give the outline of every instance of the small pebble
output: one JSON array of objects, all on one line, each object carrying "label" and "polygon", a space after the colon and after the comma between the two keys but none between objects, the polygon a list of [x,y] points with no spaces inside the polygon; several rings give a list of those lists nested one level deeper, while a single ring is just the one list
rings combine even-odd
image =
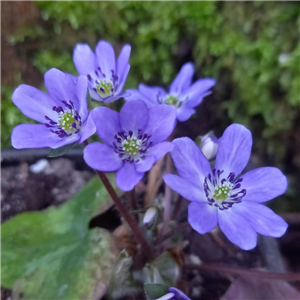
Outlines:
[{"label": "small pebble", "polygon": [[48,160],[44,159],[40,159],[42,160],[38,160],[35,164],[31,165],[29,169],[32,173],[36,174],[40,173],[44,171],[50,166]]}]

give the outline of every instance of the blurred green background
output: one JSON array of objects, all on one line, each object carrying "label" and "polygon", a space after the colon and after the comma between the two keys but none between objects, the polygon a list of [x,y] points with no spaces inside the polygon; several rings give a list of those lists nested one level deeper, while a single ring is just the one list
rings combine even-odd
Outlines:
[{"label": "blurred green background", "polygon": [[[2,121],[2,148],[10,147],[10,136],[12,128],[17,124],[28,121],[11,102],[11,95],[17,84],[24,83],[42,87],[42,75],[50,68],[55,67],[67,72],[77,74],[71,58],[73,49],[77,42],[87,42],[93,49],[99,39],[110,40],[118,53],[124,43],[128,43],[132,45],[131,68],[126,87],[135,88],[141,82],[151,85],[169,85],[184,62],[193,61],[196,66],[196,79],[206,76],[214,78],[218,81],[213,94],[198,110],[196,116],[181,128],[191,130],[194,134],[204,134],[206,130],[214,129],[219,135],[231,123],[236,122],[244,124],[252,130],[255,139],[254,146],[254,156],[257,160],[257,165],[276,165],[290,176],[291,196],[295,195],[300,164],[300,86],[299,2],[136,2],[132,1],[116,2],[42,1],[44,2],[2,2],[2,105],[1,109]],[[200,121],[199,130],[193,129]]]}]

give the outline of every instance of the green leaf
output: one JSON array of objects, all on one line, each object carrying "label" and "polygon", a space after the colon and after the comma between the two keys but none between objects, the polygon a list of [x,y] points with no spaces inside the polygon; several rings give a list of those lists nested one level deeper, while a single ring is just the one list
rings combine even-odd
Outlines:
[{"label": "green leaf", "polygon": [[1,283],[4,287],[13,288],[13,299],[56,299],[97,299],[105,293],[116,257],[115,250],[111,235],[103,229],[96,228],[92,230],[87,229],[90,219],[95,215],[106,210],[111,205],[111,201],[106,190],[98,178],[93,178],[84,189],[77,194],[74,198],[58,208],[53,207],[41,212],[30,212],[21,214],[11,219],[1,226],[2,230],[1,240],[2,244],[1,263]]},{"label": "green leaf", "polygon": [[64,155],[77,144],[75,143],[71,143],[73,144],[69,144],[56,149],[51,149],[49,153],[48,157],[54,158],[55,157],[63,156]]},{"label": "green leaf", "polygon": [[131,297],[135,295],[138,295],[142,293],[142,285],[135,281],[132,268],[133,260],[124,249],[119,255],[115,263],[113,271],[109,284],[109,289],[108,293],[111,299],[118,299],[123,298],[127,296]]},{"label": "green leaf", "polygon": [[177,262],[176,261],[169,252],[163,252],[152,264],[152,266],[157,268],[158,269],[163,280],[166,285],[170,287],[172,286],[176,286],[176,284],[180,276],[180,268]]},{"label": "green leaf", "polygon": [[154,300],[163,296],[167,294],[168,292],[168,287],[162,284],[144,284],[144,291],[148,299],[153,300]]},{"label": "green leaf", "polygon": [[176,286],[178,280],[180,275],[180,270],[179,266],[176,261],[169,252],[164,252],[157,258],[151,263],[145,264],[147,265],[143,268],[144,288],[145,294],[147,295],[147,299],[154,300],[168,293],[168,287]]}]

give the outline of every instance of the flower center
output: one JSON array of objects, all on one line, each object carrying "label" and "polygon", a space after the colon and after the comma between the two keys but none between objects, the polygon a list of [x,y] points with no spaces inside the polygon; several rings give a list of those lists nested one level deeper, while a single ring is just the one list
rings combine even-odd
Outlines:
[{"label": "flower center", "polygon": [[101,96],[105,98],[112,95],[113,93],[113,86],[112,82],[105,80],[101,80],[100,83],[98,83],[96,87],[97,91]]},{"label": "flower center", "polygon": [[233,184],[229,182],[225,181],[221,186],[217,186],[214,191],[213,198],[214,196],[214,199],[222,201],[226,200],[228,196],[230,193],[231,189],[233,186]]},{"label": "flower center", "polygon": [[131,155],[134,155],[139,151],[141,143],[141,140],[138,139],[132,136],[133,137],[128,136],[127,139],[125,139],[122,141],[123,149],[125,152]]},{"label": "flower center", "polygon": [[246,189],[242,189],[241,184],[243,180],[242,177],[236,180],[233,172],[228,175],[229,176],[224,176],[224,171],[213,169],[212,174],[208,174],[204,181],[204,189],[209,205],[214,206],[220,209],[220,210],[224,210],[228,209],[234,205],[241,202],[243,197],[246,195]]},{"label": "flower center", "polygon": [[145,154],[149,146],[151,146],[152,142],[148,142],[151,136],[145,133],[144,134],[140,128],[136,134],[132,131],[127,132],[123,131],[119,132],[114,136],[115,142],[113,143],[115,152],[118,153],[119,157],[125,162],[131,162],[129,163],[137,162],[141,159],[145,159]]},{"label": "flower center", "polygon": [[179,103],[179,101],[178,97],[177,97],[174,95],[170,95],[172,94],[168,95],[164,98],[163,102],[166,104],[176,106],[174,107],[178,107]]},{"label": "flower center", "polygon": [[94,72],[88,75],[87,76],[87,77],[89,81],[89,88],[93,89],[96,93],[98,93],[100,97],[104,99],[108,97],[113,96],[116,91],[118,87],[118,77],[115,73],[114,70],[111,70],[111,74],[104,74],[99,66]]},{"label": "flower center", "polygon": [[73,134],[78,134],[81,129],[82,123],[81,118],[78,112],[74,107],[74,103],[71,101],[67,101],[63,100],[62,103],[64,107],[60,106],[57,107],[55,106],[51,109],[56,112],[58,115],[57,121],[52,120],[52,119],[45,115],[45,119],[49,122],[44,125],[51,130],[50,131],[56,134],[61,138],[67,137],[72,135]]}]

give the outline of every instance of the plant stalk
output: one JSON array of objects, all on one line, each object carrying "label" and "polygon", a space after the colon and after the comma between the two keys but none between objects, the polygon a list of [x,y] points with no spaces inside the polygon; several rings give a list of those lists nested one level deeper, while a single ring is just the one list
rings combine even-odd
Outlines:
[{"label": "plant stalk", "polygon": [[100,171],[96,171],[102,182],[103,183],[114,202],[117,208],[123,217],[130,227],[136,239],[140,244],[142,248],[143,252],[145,252],[149,259],[153,259],[155,257],[154,256],[151,249],[147,242],[144,238],[136,223],[120,200],[117,194],[112,186],[104,173]]}]

